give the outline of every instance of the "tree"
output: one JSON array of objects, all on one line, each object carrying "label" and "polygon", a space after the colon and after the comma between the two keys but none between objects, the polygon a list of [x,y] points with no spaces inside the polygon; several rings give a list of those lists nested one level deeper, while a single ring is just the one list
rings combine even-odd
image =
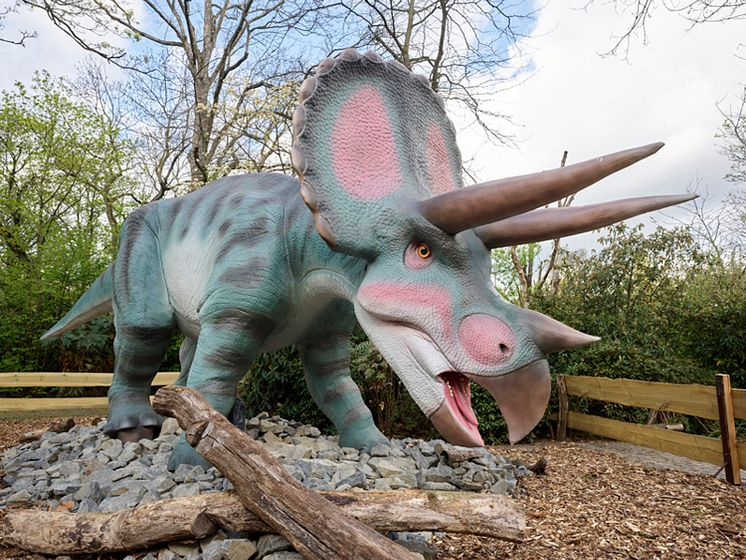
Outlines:
[{"label": "tree", "polygon": [[0,368],[12,363],[22,368],[39,362],[42,354],[36,339],[77,297],[98,274],[115,253],[117,228],[125,213],[121,195],[128,190],[127,175],[131,150],[111,124],[93,114],[87,107],[72,100],[70,89],[41,73],[28,88],[18,83],[14,91],[0,93],[0,263]]},{"label": "tree", "polygon": [[[557,266],[561,248],[561,238],[551,239],[551,246],[549,258],[545,260],[541,259],[542,245],[535,242],[520,246],[514,246],[504,249],[493,249],[492,254],[492,270],[493,282],[498,290],[507,300],[523,307],[530,307],[532,297],[543,290],[551,274],[552,278],[551,287],[556,292],[559,280]],[[570,206],[574,200],[575,194],[558,200],[557,207],[566,208]],[[569,153],[564,150],[559,167],[564,167]]]},{"label": "tree", "polygon": [[[0,42],[12,44],[20,46],[25,46],[27,40],[34,38],[37,36],[35,32],[30,32],[21,30],[16,33],[16,36],[12,38],[0,36]],[[7,6],[0,8],[0,31],[4,30],[4,21],[8,15],[16,11],[16,6]]]},{"label": "tree", "polygon": [[739,101],[735,107],[731,106],[726,109],[720,106],[720,111],[724,119],[718,137],[725,141],[722,150],[731,162],[731,171],[725,176],[726,180],[736,183],[746,183],[746,87],[744,87]]},{"label": "tree", "polygon": [[613,0],[616,6],[621,13],[630,15],[631,19],[625,29],[607,54],[617,55],[622,51],[625,57],[629,54],[630,43],[636,35],[642,36],[643,43],[647,43],[647,23],[652,17],[656,9],[664,9],[680,15],[693,26],[705,23],[711,23],[738,20],[746,18],[746,0],[667,0],[663,2],[652,0]]},{"label": "tree", "polygon": [[[147,92],[139,110],[150,114],[165,99],[166,114],[159,117],[170,119],[168,130],[177,123],[189,132],[186,151],[192,187],[196,187],[239,166],[241,161],[237,147],[241,135],[245,133],[244,118],[258,103],[266,113],[266,104],[284,97],[275,91],[300,75],[302,64],[284,51],[296,30],[312,24],[304,20],[311,13],[303,0],[242,0],[237,2],[203,3],[183,1],[162,3],[154,0],[144,0],[141,15],[132,3],[109,0],[88,0],[71,2],[67,0],[21,0],[23,4],[44,11],[55,24],[83,48],[125,68],[150,75],[136,81],[136,92]],[[162,172],[170,167],[183,148],[182,138],[174,129],[174,135],[157,139],[168,147],[164,162],[156,154],[154,165]],[[103,38],[113,36],[129,41],[133,54]],[[166,75],[173,72],[180,81],[185,74],[189,79],[172,88],[175,82]],[[158,52],[144,52],[137,44],[147,44]],[[160,175],[158,192],[162,191],[164,177]],[[263,141],[272,136],[258,135]],[[158,127],[156,120],[147,125]]]},{"label": "tree", "polygon": [[712,383],[712,373],[730,373],[742,382],[746,366],[746,300],[742,297],[746,286],[743,254],[722,261],[708,246],[699,246],[688,227],[669,229],[659,228],[646,236],[641,226],[630,228],[622,223],[604,230],[606,234],[599,239],[600,248],[587,253],[565,253],[560,284],[556,292],[545,291],[535,297],[536,308],[578,329],[602,337],[600,341],[582,350],[549,356],[559,373],[577,373],[676,382]]}]

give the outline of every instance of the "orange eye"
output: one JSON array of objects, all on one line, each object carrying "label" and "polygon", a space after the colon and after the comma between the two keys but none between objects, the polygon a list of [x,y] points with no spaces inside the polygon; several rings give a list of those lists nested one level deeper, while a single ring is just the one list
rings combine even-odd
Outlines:
[{"label": "orange eye", "polygon": [[423,259],[429,259],[432,255],[430,247],[426,243],[422,242],[416,246],[416,252],[419,257]]}]

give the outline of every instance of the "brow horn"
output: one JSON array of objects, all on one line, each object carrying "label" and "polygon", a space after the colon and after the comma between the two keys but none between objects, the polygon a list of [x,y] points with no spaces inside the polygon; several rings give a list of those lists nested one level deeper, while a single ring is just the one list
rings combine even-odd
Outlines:
[{"label": "brow horn", "polygon": [[609,175],[633,164],[655,153],[662,147],[664,143],[656,143],[607,155],[583,162],[547,171],[487,182],[433,197],[419,202],[419,209],[423,216],[446,232],[453,234],[468,229],[497,221],[529,211],[575,193]]},{"label": "brow horn", "polygon": [[685,202],[698,197],[692,194],[639,197],[577,207],[539,209],[475,228],[475,232],[488,248],[494,248],[559,238],[601,228],[634,216]]}]

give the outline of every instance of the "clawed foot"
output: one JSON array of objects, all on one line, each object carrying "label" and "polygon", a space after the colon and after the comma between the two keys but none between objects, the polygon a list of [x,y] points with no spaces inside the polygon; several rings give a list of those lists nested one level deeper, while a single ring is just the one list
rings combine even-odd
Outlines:
[{"label": "clawed foot", "polygon": [[357,431],[347,431],[340,433],[340,446],[354,448],[366,452],[371,450],[374,446],[379,444],[390,445],[390,440],[374,426],[372,429],[361,430]]},{"label": "clawed foot", "polygon": [[144,426],[120,430],[116,433],[116,438],[125,443],[128,442],[136,442],[142,439],[155,439],[156,435],[156,428],[151,426]]},{"label": "clawed foot", "polygon": [[169,459],[168,469],[171,471],[175,471],[180,464],[198,465],[201,466],[206,470],[213,466],[210,462],[196,452],[188,443],[183,433],[173,450]]},{"label": "clawed foot", "polygon": [[113,438],[118,438],[124,442],[133,441],[139,441],[139,439],[153,439],[158,436],[163,420],[152,408],[149,403],[141,403],[134,399],[127,401],[121,398],[110,400],[110,410],[108,420],[103,429],[104,433]]}]

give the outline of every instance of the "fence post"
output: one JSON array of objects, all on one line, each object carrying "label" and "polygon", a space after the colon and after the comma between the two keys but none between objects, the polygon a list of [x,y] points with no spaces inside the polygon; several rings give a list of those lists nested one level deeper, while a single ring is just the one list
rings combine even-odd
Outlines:
[{"label": "fence post", "polygon": [[716,387],[721,435],[725,468],[726,480],[730,483],[736,485],[741,485],[739,459],[736,440],[736,435],[730,379],[728,374],[716,374]]},{"label": "fence post", "polygon": [[562,441],[566,440],[569,405],[565,380],[564,375],[557,375],[557,388],[559,407],[558,416],[557,437],[558,441]]}]

